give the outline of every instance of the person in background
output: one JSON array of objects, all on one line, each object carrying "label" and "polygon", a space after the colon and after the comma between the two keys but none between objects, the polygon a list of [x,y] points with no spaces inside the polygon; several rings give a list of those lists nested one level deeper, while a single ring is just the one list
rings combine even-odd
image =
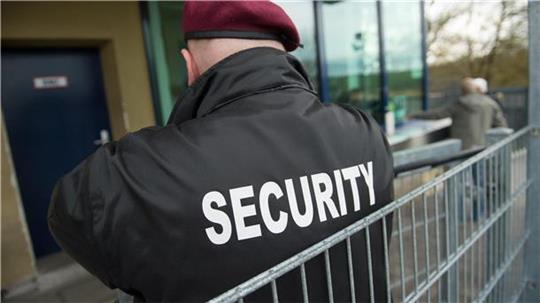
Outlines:
[{"label": "person in background", "polygon": [[462,140],[462,149],[469,149],[474,146],[485,146],[485,134],[488,129],[496,127],[507,127],[507,122],[504,116],[501,108],[497,102],[480,92],[487,89],[487,82],[478,86],[479,81],[468,77],[463,79],[461,85],[462,95],[455,103],[429,111],[413,114],[408,118],[417,119],[442,119],[448,117],[452,119],[452,124],[450,130],[451,137]]},{"label": "person in background", "polygon": [[483,78],[474,78],[473,81],[477,88],[479,94],[487,94],[488,92],[488,81]]},{"label": "person in background", "polygon": [[480,94],[483,94],[489,97],[493,100],[501,107],[502,107],[502,105],[501,100],[502,100],[504,96],[502,92],[493,93],[489,93],[488,84],[487,80],[483,78],[475,78],[474,81],[478,88]]}]

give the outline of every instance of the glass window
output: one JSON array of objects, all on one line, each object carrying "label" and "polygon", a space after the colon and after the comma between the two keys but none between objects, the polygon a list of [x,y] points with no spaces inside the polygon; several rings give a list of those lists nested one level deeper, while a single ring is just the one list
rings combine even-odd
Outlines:
[{"label": "glass window", "polygon": [[385,47],[385,56],[389,93],[389,108],[395,112],[396,123],[402,122],[407,112],[415,112],[422,109],[422,80],[423,76],[422,67],[421,30],[420,1],[407,2],[383,2],[383,15]]},{"label": "glass window", "polygon": [[376,118],[381,119],[377,115],[380,111],[380,103],[379,76],[380,72],[379,57],[379,50],[376,1],[362,2],[325,1],[322,8],[324,38],[323,42],[326,56],[326,64],[328,72],[328,84],[330,92],[330,101],[340,103],[346,103],[372,113]]},{"label": "glass window", "polygon": [[176,100],[187,88],[187,77],[185,63],[179,51],[185,47],[185,44],[181,27],[181,22],[183,6],[182,2],[148,2],[148,9],[150,37],[148,37],[152,51],[152,56],[157,80],[156,87],[158,91],[159,99],[155,110],[159,119],[158,124],[164,125],[168,118]]},{"label": "glass window", "polygon": [[294,51],[291,54],[297,57],[301,61],[307,72],[315,88],[318,89],[318,74],[317,63],[316,42],[315,37],[316,33],[313,2],[309,1],[303,1],[301,2],[277,2],[278,5],[281,6],[294,22],[299,32],[303,46],[303,48],[298,48]]},{"label": "glass window", "polygon": [[[187,77],[185,63],[179,52],[185,45],[181,26],[183,2],[148,2],[148,9],[150,37],[148,37],[152,53],[152,59],[156,75],[156,88],[159,95],[156,106],[157,115],[159,119],[158,123],[165,124],[177,98],[187,89]],[[289,15],[298,28],[304,48],[299,48],[292,53],[302,62],[316,90],[318,86],[315,33],[315,23],[313,11],[313,4],[310,0],[303,2],[282,2],[278,3]]]}]

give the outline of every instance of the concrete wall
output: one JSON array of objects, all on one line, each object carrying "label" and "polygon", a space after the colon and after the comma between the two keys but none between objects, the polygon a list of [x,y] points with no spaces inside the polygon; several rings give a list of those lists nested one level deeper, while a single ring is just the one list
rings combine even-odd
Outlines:
[{"label": "concrete wall", "polygon": [[1,127],[1,229],[1,287],[5,288],[33,277],[36,273],[33,251],[27,227],[17,184],[17,180],[14,174],[12,162],[10,156],[9,143],[6,136],[4,124],[2,116]]},{"label": "concrete wall", "polygon": [[[144,46],[139,7],[137,2],[1,2],[1,30],[2,48],[19,47],[84,47],[98,49],[101,57],[110,121],[114,138],[119,138],[127,132],[155,124],[154,113],[151,97],[150,85]],[[2,222],[1,226],[2,242],[2,289],[36,275],[35,263],[13,169],[11,165],[11,157],[4,130],[2,130],[2,169],[1,190]]]}]

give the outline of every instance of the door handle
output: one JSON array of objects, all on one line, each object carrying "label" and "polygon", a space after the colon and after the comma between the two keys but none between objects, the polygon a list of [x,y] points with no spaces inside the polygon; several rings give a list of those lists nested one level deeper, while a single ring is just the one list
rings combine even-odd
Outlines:
[{"label": "door handle", "polygon": [[107,144],[110,140],[109,139],[109,133],[106,129],[102,129],[100,132],[100,139],[94,140],[94,144],[97,145],[103,145]]}]

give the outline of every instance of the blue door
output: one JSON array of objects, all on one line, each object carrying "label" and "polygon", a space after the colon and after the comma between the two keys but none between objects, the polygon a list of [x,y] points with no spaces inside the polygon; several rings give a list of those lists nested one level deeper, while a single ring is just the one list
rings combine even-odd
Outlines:
[{"label": "blue door", "polygon": [[1,82],[2,90],[2,107],[18,182],[35,253],[37,257],[61,250],[50,234],[47,224],[47,212],[52,190],[57,180],[90,154],[102,143],[106,141],[110,130],[106,105],[100,58],[97,50],[91,49],[2,49],[2,58]]}]

